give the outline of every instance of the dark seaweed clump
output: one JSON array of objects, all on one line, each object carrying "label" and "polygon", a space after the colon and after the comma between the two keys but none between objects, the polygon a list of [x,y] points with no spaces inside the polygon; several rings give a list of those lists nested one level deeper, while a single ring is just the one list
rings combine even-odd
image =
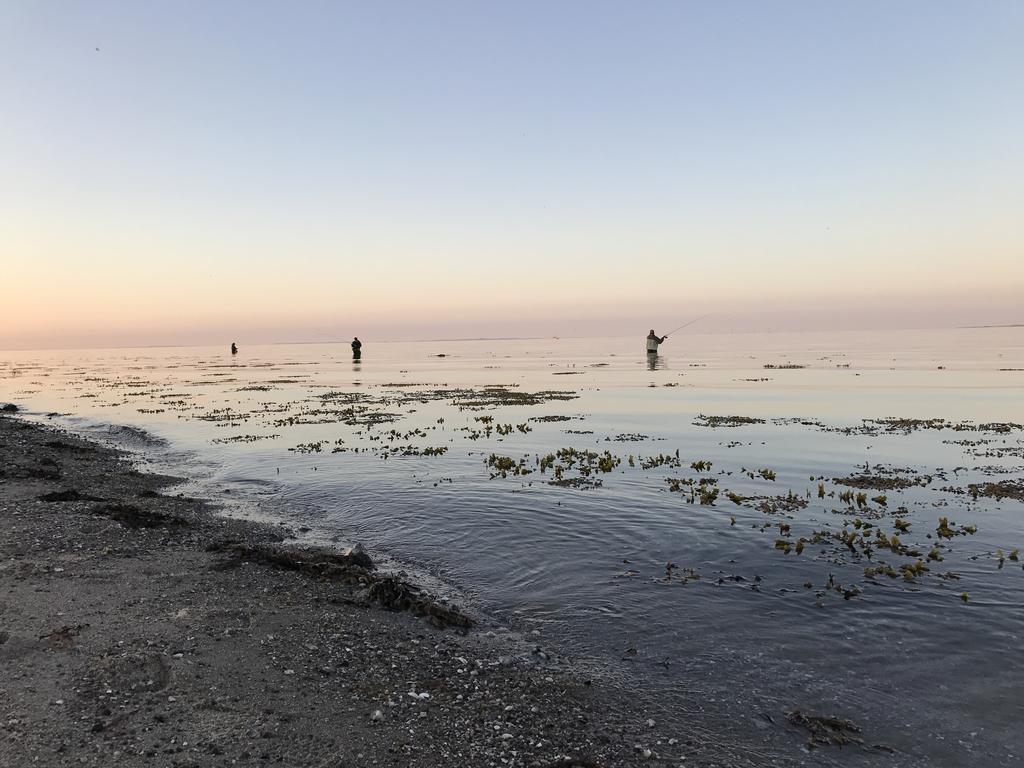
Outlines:
[{"label": "dark seaweed clump", "polygon": [[713,428],[725,427],[730,428],[748,425],[765,423],[765,419],[743,416],[711,416],[700,414],[693,423],[696,426],[703,426]]},{"label": "dark seaweed clump", "polygon": [[834,483],[860,489],[891,490],[900,490],[917,486],[923,487],[928,485],[933,478],[929,475],[923,475],[916,477],[911,477],[903,475],[867,473],[854,474],[840,478],[833,478]]},{"label": "dark seaweed clump", "polygon": [[998,502],[1005,498],[1017,501],[1024,502],[1024,480],[1004,480],[1002,481],[968,485],[967,492],[976,500],[980,497],[995,498]]}]

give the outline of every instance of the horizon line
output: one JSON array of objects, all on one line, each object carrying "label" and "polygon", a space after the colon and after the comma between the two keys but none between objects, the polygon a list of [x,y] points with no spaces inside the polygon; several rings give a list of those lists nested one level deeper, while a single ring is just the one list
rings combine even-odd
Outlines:
[{"label": "horizon line", "polygon": [[[784,330],[764,329],[735,331],[731,330],[692,332],[686,335],[726,335],[827,332],[836,333],[876,332],[891,330],[957,330],[1011,328],[1024,328],[1024,323],[939,326],[934,325],[863,329],[832,329],[826,332],[819,329],[795,329]],[[371,340],[372,343],[432,343],[478,341],[514,341],[607,338],[626,338],[632,334],[613,335],[609,334],[593,335],[466,337],[400,339],[395,338]],[[210,343],[174,343],[170,344],[126,344],[103,346],[50,346],[0,349],[0,353],[56,351],[147,349],[165,349],[199,347],[216,347],[221,345]],[[307,345],[322,344],[342,345],[352,343],[346,339],[334,340],[262,341],[246,342],[253,346]]]}]

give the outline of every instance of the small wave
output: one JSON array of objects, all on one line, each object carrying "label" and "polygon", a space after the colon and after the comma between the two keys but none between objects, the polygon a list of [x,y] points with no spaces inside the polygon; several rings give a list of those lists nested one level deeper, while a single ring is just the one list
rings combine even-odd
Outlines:
[{"label": "small wave", "polygon": [[109,425],[102,431],[106,437],[126,446],[159,446],[164,447],[168,445],[168,441],[141,428],[125,425]]}]

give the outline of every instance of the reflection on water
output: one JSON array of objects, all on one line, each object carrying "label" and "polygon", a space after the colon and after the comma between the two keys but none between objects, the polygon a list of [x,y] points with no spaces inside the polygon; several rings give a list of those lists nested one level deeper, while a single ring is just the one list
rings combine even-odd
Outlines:
[{"label": "reflection on water", "polygon": [[538,642],[589,656],[664,708],[666,718],[701,709],[705,723],[768,755],[797,760],[802,740],[780,725],[787,709],[834,714],[856,720],[868,741],[892,746],[898,756],[875,750],[817,751],[815,765],[1011,765],[1022,752],[1019,647],[1024,621],[1021,604],[1022,503],[1012,495],[1024,472],[1024,432],[1008,422],[1024,422],[1024,328],[889,334],[674,336],[673,367],[660,354],[639,358],[636,339],[373,344],[370,360],[352,360],[347,345],[249,346],[234,359],[222,349],[160,349],[0,354],[0,400],[148,430],[175,448],[217,463],[209,481],[268,494],[324,537],[359,538],[476,595],[479,608],[503,623],[540,632]]}]

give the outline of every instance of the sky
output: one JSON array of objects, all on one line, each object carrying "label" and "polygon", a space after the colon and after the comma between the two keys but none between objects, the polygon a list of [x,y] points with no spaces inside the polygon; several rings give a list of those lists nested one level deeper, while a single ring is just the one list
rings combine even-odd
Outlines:
[{"label": "sky", "polygon": [[911,327],[1024,322],[1024,3],[1016,2],[622,2],[64,2],[4,0],[0,10],[0,349],[306,340],[641,334],[710,312],[704,331]]}]

